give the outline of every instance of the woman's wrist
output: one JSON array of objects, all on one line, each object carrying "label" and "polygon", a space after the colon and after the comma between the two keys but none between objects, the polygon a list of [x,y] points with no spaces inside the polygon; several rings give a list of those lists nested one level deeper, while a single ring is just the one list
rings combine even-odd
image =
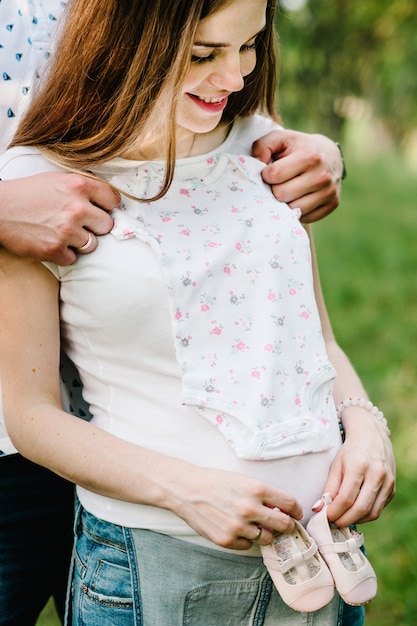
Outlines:
[{"label": "woman's wrist", "polygon": [[336,409],[340,428],[343,436],[346,425],[343,420],[343,416],[346,410],[352,407],[359,407],[365,410],[372,415],[377,422],[383,426],[388,435],[391,435],[387,420],[381,410],[369,400],[366,398],[359,398],[354,396],[352,397],[347,397],[337,404]]}]

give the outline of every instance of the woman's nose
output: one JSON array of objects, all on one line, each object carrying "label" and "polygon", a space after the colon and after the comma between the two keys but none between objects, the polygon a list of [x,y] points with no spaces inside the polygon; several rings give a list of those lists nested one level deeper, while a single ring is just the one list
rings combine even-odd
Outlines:
[{"label": "woman's nose", "polygon": [[227,91],[234,92],[239,91],[243,88],[244,84],[240,59],[239,58],[226,61],[211,74],[210,81],[217,87]]}]

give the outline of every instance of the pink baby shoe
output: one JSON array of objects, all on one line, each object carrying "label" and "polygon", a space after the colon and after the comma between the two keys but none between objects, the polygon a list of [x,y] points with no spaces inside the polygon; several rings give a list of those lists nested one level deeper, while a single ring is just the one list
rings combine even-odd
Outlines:
[{"label": "pink baby shoe", "polygon": [[332,502],[330,494],[323,494],[324,505],[321,511],[312,516],[307,526],[307,531],[316,541],[320,552],[327,564],[333,576],[337,590],[344,601],[351,605],[361,605],[367,603],[375,597],[377,590],[377,581],[375,573],[368,560],[360,549],[363,544],[363,534],[349,528],[340,528],[328,522],[327,513],[327,508]]},{"label": "pink baby shoe", "polygon": [[316,611],[330,602],[334,595],[334,581],[328,568],[319,553],[315,542],[298,522],[294,520],[295,526],[292,534],[285,534],[277,533],[270,545],[260,547],[265,565],[283,601],[287,603],[292,609],[303,612],[311,612]]}]

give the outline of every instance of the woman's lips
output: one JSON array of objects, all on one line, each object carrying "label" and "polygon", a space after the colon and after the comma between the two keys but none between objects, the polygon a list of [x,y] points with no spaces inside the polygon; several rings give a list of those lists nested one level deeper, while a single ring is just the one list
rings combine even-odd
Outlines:
[{"label": "woman's lips", "polygon": [[228,96],[223,97],[211,98],[206,97],[206,98],[196,96],[193,94],[189,93],[187,94],[198,106],[206,111],[213,113],[217,113],[223,111],[227,104]]}]

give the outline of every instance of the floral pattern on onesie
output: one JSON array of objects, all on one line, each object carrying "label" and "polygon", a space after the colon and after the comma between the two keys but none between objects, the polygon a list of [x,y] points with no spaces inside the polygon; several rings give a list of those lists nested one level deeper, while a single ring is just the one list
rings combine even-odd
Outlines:
[{"label": "floral pattern on onesie", "polygon": [[[125,211],[115,210],[113,235],[121,239],[137,237],[151,245],[160,262],[165,277],[171,312],[173,336],[182,383],[182,402],[193,407],[221,431],[238,456],[249,460],[269,459],[322,451],[330,447],[330,421],[336,419],[332,395],[335,372],[327,357],[314,295],[309,241],[306,232],[288,206],[275,200],[269,187],[263,183],[260,174],[263,164],[252,158],[221,154],[210,158],[186,159],[178,163],[173,184],[164,198],[155,202],[142,203],[126,200]],[[121,173],[110,181],[130,193],[149,198],[158,188],[163,172],[160,163],[139,163],[135,185]]]}]

